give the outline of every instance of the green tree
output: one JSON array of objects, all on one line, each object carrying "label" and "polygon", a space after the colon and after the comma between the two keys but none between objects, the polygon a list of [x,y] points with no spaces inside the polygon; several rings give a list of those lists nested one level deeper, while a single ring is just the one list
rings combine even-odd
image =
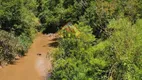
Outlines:
[{"label": "green tree", "polygon": [[112,20],[109,25],[109,28],[113,29],[113,32],[110,38],[109,37],[110,45],[110,52],[108,53],[112,53],[113,57],[112,56],[113,62],[111,62],[112,65],[110,69],[110,79],[112,76],[114,80],[118,80],[122,79],[126,80],[141,80],[142,74],[141,63],[142,61],[139,59],[142,57],[141,54],[141,48],[140,50],[141,44],[138,44],[142,42],[141,32],[142,28],[140,24],[142,23],[141,20],[139,20],[135,23],[137,24],[132,25],[132,23],[127,19],[119,19],[117,20]]},{"label": "green tree", "polygon": [[[9,52],[2,52],[1,55],[11,55],[12,60],[15,56],[15,54],[17,54],[19,53],[20,55],[25,53],[28,49],[37,31],[37,29],[40,23],[36,17],[37,11],[37,5],[36,0],[30,0],[32,1],[26,0],[0,0],[0,31],[1,33],[4,32],[0,37],[1,40],[5,39],[4,40],[0,46],[1,47],[3,43],[3,45],[10,46],[9,48],[2,47],[2,50],[6,50],[5,49]],[[19,48],[14,48],[17,43],[19,46]],[[14,42],[13,42],[15,39],[16,37],[16,41]],[[11,57],[7,57],[8,60]],[[20,52],[15,52],[15,51],[19,51]],[[9,36],[12,35],[12,37]],[[10,39],[12,40],[7,40]]]},{"label": "green tree", "polygon": [[64,79],[67,80],[71,79],[76,80],[85,80],[91,76],[88,75],[88,71],[92,68],[89,67],[88,61],[90,60],[91,56],[91,52],[89,51],[92,47],[92,45],[91,45],[95,39],[96,38],[92,35],[92,31],[90,27],[88,26],[86,26],[82,23],[78,24],[80,25],[74,25],[82,31],[80,36],[78,37],[76,37],[74,33],[70,33],[70,32],[63,31],[64,33],[64,38],[59,41],[60,44],[58,49],[57,52],[55,52],[53,56],[54,56],[54,62],[53,64],[54,66],[51,79],[55,80],[56,79],[62,79],[60,80]]}]

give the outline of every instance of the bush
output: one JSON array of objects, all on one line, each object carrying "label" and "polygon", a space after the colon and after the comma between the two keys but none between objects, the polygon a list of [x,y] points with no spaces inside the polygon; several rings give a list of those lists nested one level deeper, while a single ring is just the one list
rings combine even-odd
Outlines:
[{"label": "bush", "polygon": [[81,24],[77,25],[76,25],[81,32],[80,37],[76,37],[73,33],[70,33],[65,31],[64,34],[64,38],[59,41],[60,43],[59,47],[56,53],[54,53],[53,59],[53,70],[51,78],[51,80],[61,79],[66,80],[71,80],[69,79],[76,80],[126,80],[141,80],[142,78],[142,59],[141,61],[142,55],[141,50],[142,44],[141,46],[142,39],[141,34],[142,36],[142,25],[141,27],[142,20],[137,20],[136,24],[132,25],[130,21],[128,19],[124,18],[125,19],[111,20],[108,29],[111,33],[109,38],[105,40],[94,42],[95,41],[96,41],[94,37],[90,28]]},{"label": "bush", "polygon": [[[27,0],[10,0],[4,1],[6,0],[1,0],[0,2],[1,4],[0,9],[1,7],[0,14],[0,27],[1,37],[0,35],[1,45],[0,45],[2,52],[1,50],[1,55],[3,59],[2,60],[9,59],[7,60],[5,61],[12,61],[17,54],[20,55],[24,55],[25,53],[28,49],[37,32],[37,29],[40,24],[39,20],[36,17],[37,11],[36,13],[37,5],[36,0],[29,1]],[[8,51],[6,52],[5,53],[5,48]],[[11,60],[8,60],[10,59],[11,57]],[[5,31],[2,31],[3,30]],[[10,48],[7,48],[8,47]]]},{"label": "bush", "polygon": [[18,44],[18,39],[16,37],[15,38],[13,34],[3,31],[0,31],[0,62],[5,61],[9,63],[10,62],[12,62],[12,59],[13,61],[18,52],[18,47],[20,47],[16,44]]},{"label": "bush", "polygon": [[5,32],[7,31],[0,30],[0,62],[5,61],[3,62],[10,63],[14,61],[16,56],[24,56],[25,54],[28,50],[32,42],[32,41],[28,36],[22,35],[18,37],[15,37],[13,33]]},{"label": "bush", "polygon": [[62,38],[59,42],[60,44],[58,49],[56,53],[54,53],[54,62],[53,64],[54,66],[51,78],[51,79],[55,80],[58,79],[62,80],[60,79],[70,80],[68,79],[79,80],[85,80],[89,78],[90,78],[89,72],[91,69],[88,62],[90,62],[90,60],[92,57],[92,52],[90,50],[92,47],[92,43],[94,42],[95,38],[92,34],[92,29],[88,26],[87,26],[82,23],[78,24],[78,25],[76,24],[75,26],[80,30],[81,34],[77,37],[76,38],[75,33],[69,32],[64,31],[64,38]]},{"label": "bush", "polygon": [[18,38],[17,36],[19,43],[20,46],[22,46],[18,48],[19,50],[19,54],[24,55],[25,55],[25,54],[28,50],[31,44],[32,44],[32,40],[34,39],[32,39],[28,36],[25,34],[20,35]]},{"label": "bush", "polygon": [[142,33],[142,28],[141,23],[142,25],[142,20],[139,20],[135,23],[137,24],[132,25],[130,21],[127,19],[119,19],[117,20],[112,20],[109,25],[109,29],[110,28],[114,30],[111,36],[108,40],[110,43],[110,47],[108,51],[104,51],[107,52],[108,52],[109,55],[111,52],[112,56],[111,59],[113,59],[113,61],[109,63],[111,63],[110,72],[108,73],[110,73],[109,77],[114,79],[115,80],[121,80],[119,79],[128,80],[141,80],[142,78],[142,59],[141,61],[142,55],[141,57],[142,53],[141,45],[142,39],[141,35]]}]

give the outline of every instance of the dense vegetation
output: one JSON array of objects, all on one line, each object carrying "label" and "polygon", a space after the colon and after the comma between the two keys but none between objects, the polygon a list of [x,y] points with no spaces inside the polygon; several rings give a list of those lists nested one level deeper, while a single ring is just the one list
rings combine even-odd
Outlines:
[{"label": "dense vegetation", "polygon": [[25,53],[28,49],[30,45],[31,44],[36,32],[37,32],[37,26],[39,25],[38,20],[38,18],[36,16],[36,1],[32,0],[33,1],[25,0],[0,0],[0,56],[0,62],[1,62],[5,61],[9,63],[10,62],[14,60],[15,56],[21,56],[25,54]]},{"label": "dense vegetation", "polygon": [[141,80],[142,78],[142,48],[141,50],[142,44],[142,4],[142,0],[0,0],[0,62],[4,61],[9,62],[13,61],[16,55],[22,55],[26,52],[35,36],[38,31],[44,32],[46,33],[51,32],[55,32],[68,22],[72,22],[77,28],[80,32],[80,36],[76,36],[75,33],[69,32],[62,29],[63,37],[59,41],[59,45],[57,51],[53,55],[53,70],[51,74],[50,80]]}]

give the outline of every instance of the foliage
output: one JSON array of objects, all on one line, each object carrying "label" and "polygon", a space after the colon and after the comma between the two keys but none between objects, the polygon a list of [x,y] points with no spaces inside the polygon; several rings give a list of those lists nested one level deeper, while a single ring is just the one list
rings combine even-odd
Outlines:
[{"label": "foliage", "polygon": [[111,52],[114,56],[113,55],[114,60],[113,65],[111,68],[111,75],[109,76],[112,76],[114,80],[118,80],[122,79],[126,80],[141,80],[142,78],[142,72],[141,63],[142,61],[139,59],[142,57],[141,55],[141,51],[142,49],[140,49],[142,45],[140,44],[142,40],[142,37],[140,35],[142,34],[141,29],[142,31],[142,28],[140,24],[142,23],[141,20],[138,20],[133,26],[131,23],[128,19],[117,19],[119,20],[114,20],[110,22],[109,28],[113,28],[114,29],[114,33],[112,35],[109,40],[111,41],[111,48],[109,49],[112,49]]},{"label": "foliage", "polygon": [[[109,25],[108,29],[111,30],[111,36],[105,41],[109,42],[107,43],[108,47],[105,49],[103,49],[104,57],[105,55],[108,63],[109,63],[108,68],[108,75],[107,75],[109,80],[121,80],[119,79],[126,80],[141,80],[142,71],[141,67],[141,63],[142,61],[140,60],[141,56],[141,48],[140,50],[141,45],[136,43],[138,43],[141,42],[142,38],[140,35],[141,33],[141,28],[140,23],[141,25],[141,20],[138,20],[133,26],[132,24],[128,19],[124,18],[125,19],[112,20]],[[139,57],[138,55],[139,53]]]},{"label": "foliage", "polygon": [[64,33],[64,38],[59,41],[60,45],[59,44],[59,49],[57,51],[54,55],[54,68],[53,70],[51,79],[63,79],[67,80],[73,78],[75,80],[81,79],[84,80],[90,77],[88,73],[91,69],[89,66],[89,63],[92,57],[91,52],[89,49],[93,47],[92,46],[91,44],[94,42],[95,38],[92,34],[92,31],[90,27],[88,26],[86,26],[82,23],[79,24],[75,26],[80,30],[81,30],[81,35],[78,36],[80,37],[76,37],[74,33],[69,32],[65,31],[63,31]]},{"label": "foliage", "polygon": [[[37,29],[40,24],[39,20],[36,16],[37,12],[36,10],[37,6],[36,0],[30,0],[32,1],[26,0],[0,0],[0,32],[3,33],[0,37],[0,40],[4,40],[1,44],[6,45],[2,47],[2,50],[5,51],[7,50],[9,52],[3,52],[1,53],[3,60],[12,58],[12,59],[8,61],[12,61],[17,53],[19,55],[24,55],[25,53],[28,49],[37,32]],[[9,45],[9,48],[5,48],[8,47]],[[1,48],[2,45],[0,45]],[[17,44],[17,48],[16,46]],[[7,57],[4,57],[5,56]]]},{"label": "foliage", "polygon": [[13,34],[6,32],[2,30],[1,32],[0,30],[0,62],[5,61],[9,63],[13,61],[15,58],[15,56],[19,55],[23,55],[21,54],[17,53],[21,51],[19,48],[23,47],[18,43],[18,39],[16,37],[15,38]]},{"label": "foliage", "polygon": [[120,18],[122,14],[123,15],[126,17],[127,17],[134,23],[135,23],[137,19],[141,17],[142,14],[141,13],[142,8],[141,5],[142,1],[140,0],[118,0],[120,1],[116,0],[40,0],[39,3],[40,4],[38,9],[39,9],[40,12],[39,15],[38,15],[45,29],[49,27],[54,27],[58,28],[61,26],[65,25],[65,23],[70,22],[68,21],[75,23],[82,22],[92,27],[94,35],[96,35],[97,38],[107,38],[107,34],[105,33],[105,29],[107,26],[110,20],[114,18]]},{"label": "foliage", "polygon": [[16,55],[23,55],[27,51],[35,36],[37,31],[50,32],[50,28],[56,31],[66,24],[67,22],[71,22],[80,32],[79,36],[72,32],[68,32],[62,29],[63,37],[59,41],[59,46],[57,50],[53,55],[54,60],[53,61],[53,71],[50,79],[77,80],[142,80],[142,53],[141,49],[142,37],[141,38],[142,32],[142,19],[141,21],[142,15],[142,0],[0,0],[0,62],[5,61],[9,62],[13,61]]},{"label": "foliage", "polygon": [[141,80],[142,70],[141,66],[142,68],[141,62],[142,64],[141,47],[142,45],[140,44],[142,40],[141,33],[142,26],[141,28],[141,26],[142,20],[137,20],[136,24],[132,25],[132,24],[128,19],[124,18],[125,19],[111,20],[109,25],[108,30],[112,30],[110,36],[107,40],[103,41],[97,43],[93,46],[95,38],[94,39],[91,31],[90,33],[90,28],[82,24],[76,25],[82,32],[80,36],[81,37],[75,37],[73,33],[64,32],[65,35],[64,38],[60,40],[60,44],[59,48],[55,54],[54,52],[54,59],[53,70],[52,74],[51,79],[58,79],[71,80],[69,79],[76,80],[103,80],[121,80],[119,79],[126,80]]}]

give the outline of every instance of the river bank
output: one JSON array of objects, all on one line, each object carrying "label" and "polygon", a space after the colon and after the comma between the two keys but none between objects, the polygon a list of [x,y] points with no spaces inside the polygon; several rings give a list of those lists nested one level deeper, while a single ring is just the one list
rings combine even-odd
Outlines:
[{"label": "river bank", "polygon": [[[51,52],[54,48],[49,44],[53,43],[51,36],[43,35],[45,34],[38,33],[38,35],[37,36],[33,42],[33,43],[28,51],[27,55],[24,57],[16,61],[15,64],[9,65],[1,69],[0,70],[0,80],[43,80],[43,78],[45,78],[50,70],[52,69],[51,60],[48,54],[51,53]],[[38,55],[39,54],[41,55]]]}]

